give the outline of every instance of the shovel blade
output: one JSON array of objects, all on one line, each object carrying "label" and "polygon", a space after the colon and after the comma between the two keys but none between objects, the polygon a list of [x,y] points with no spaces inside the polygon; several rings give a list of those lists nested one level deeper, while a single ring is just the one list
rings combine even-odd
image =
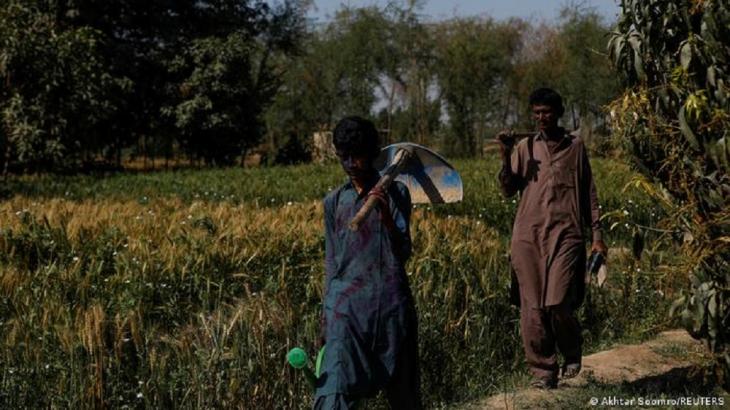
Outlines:
[{"label": "shovel blade", "polygon": [[396,143],[383,148],[379,156],[373,164],[381,173],[391,164],[397,152],[402,149],[408,150],[411,154],[409,160],[395,180],[403,183],[408,187],[412,203],[452,203],[461,201],[463,197],[463,185],[459,173],[445,159],[438,154],[423,146],[411,143]]}]

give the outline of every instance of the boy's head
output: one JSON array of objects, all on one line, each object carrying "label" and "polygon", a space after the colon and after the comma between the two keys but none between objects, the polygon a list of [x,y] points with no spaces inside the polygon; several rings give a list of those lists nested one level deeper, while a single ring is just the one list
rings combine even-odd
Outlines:
[{"label": "boy's head", "polygon": [[529,97],[529,104],[539,129],[542,131],[553,129],[557,127],[559,118],[563,115],[564,109],[561,96],[555,91],[549,88],[538,88],[531,93]]},{"label": "boy's head", "polygon": [[379,135],[373,123],[360,117],[354,116],[342,118],[336,126],[333,133],[333,142],[337,156],[340,160],[345,171],[350,177],[357,178],[362,178],[371,174],[373,170],[372,162],[378,156],[380,149]]}]

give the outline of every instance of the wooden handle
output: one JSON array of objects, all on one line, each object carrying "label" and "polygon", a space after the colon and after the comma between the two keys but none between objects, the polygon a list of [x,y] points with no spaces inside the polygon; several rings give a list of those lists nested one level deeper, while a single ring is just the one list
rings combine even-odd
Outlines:
[{"label": "wooden handle", "polygon": [[[510,134],[512,138],[516,141],[517,141],[534,135],[538,133],[536,131],[534,132],[513,132]],[[499,142],[495,139],[491,139],[486,141],[487,144],[499,144]]]},{"label": "wooden handle", "polygon": [[[410,156],[410,153],[404,149],[400,149],[394,157],[393,164],[388,167],[383,175],[373,189],[379,188],[386,192],[389,186],[398,175]],[[369,214],[375,207],[379,200],[375,197],[368,197],[365,203],[349,223],[349,228],[353,231],[357,231]]]},{"label": "wooden handle", "polygon": [[362,207],[352,219],[349,225],[350,230],[355,231],[359,230],[362,223],[372,210],[377,204],[379,200],[375,197],[369,197],[365,203]]}]

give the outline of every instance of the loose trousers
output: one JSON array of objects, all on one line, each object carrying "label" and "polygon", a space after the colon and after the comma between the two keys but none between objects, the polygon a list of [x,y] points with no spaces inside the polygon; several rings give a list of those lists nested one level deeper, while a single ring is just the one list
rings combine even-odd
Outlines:
[{"label": "loose trousers", "polygon": [[568,303],[542,308],[531,308],[523,301],[520,313],[520,324],[524,351],[527,363],[533,376],[546,380],[557,380],[559,368],[557,356],[558,351],[563,355],[565,364],[581,364],[582,348],[581,328],[574,311]]},{"label": "loose trousers", "polygon": [[[418,360],[418,342],[417,329],[415,325],[413,330],[404,342],[404,349],[400,354],[395,367],[395,372],[389,382],[384,386],[385,396],[392,410],[422,410],[420,387],[420,373]],[[343,410],[360,409],[363,407],[358,405],[358,400],[363,398],[345,394],[333,394],[315,397],[313,410]]]}]

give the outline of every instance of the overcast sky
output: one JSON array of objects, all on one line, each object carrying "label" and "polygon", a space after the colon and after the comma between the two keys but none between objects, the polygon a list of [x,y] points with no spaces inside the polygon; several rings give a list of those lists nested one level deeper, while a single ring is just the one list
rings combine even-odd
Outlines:
[{"label": "overcast sky", "polygon": [[[457,16],[461,17],[470,16],[488,15],[498,19],[513,17],[538,20],[542,19],[553,20],[557,17],[561,6],[569,3],[594,8],[608,22],[614,22],[619,11],[619,6],[617,0],[452,0],[426,0],[421,13],[433,20],[439,20]],[[388,4],[388,0],[314,0],[314,8],[310,11],[309,16],[319,22],[326,21],[331,16],[344,4],[353,7],[360,7],[376,5],[381,7]]]}]

